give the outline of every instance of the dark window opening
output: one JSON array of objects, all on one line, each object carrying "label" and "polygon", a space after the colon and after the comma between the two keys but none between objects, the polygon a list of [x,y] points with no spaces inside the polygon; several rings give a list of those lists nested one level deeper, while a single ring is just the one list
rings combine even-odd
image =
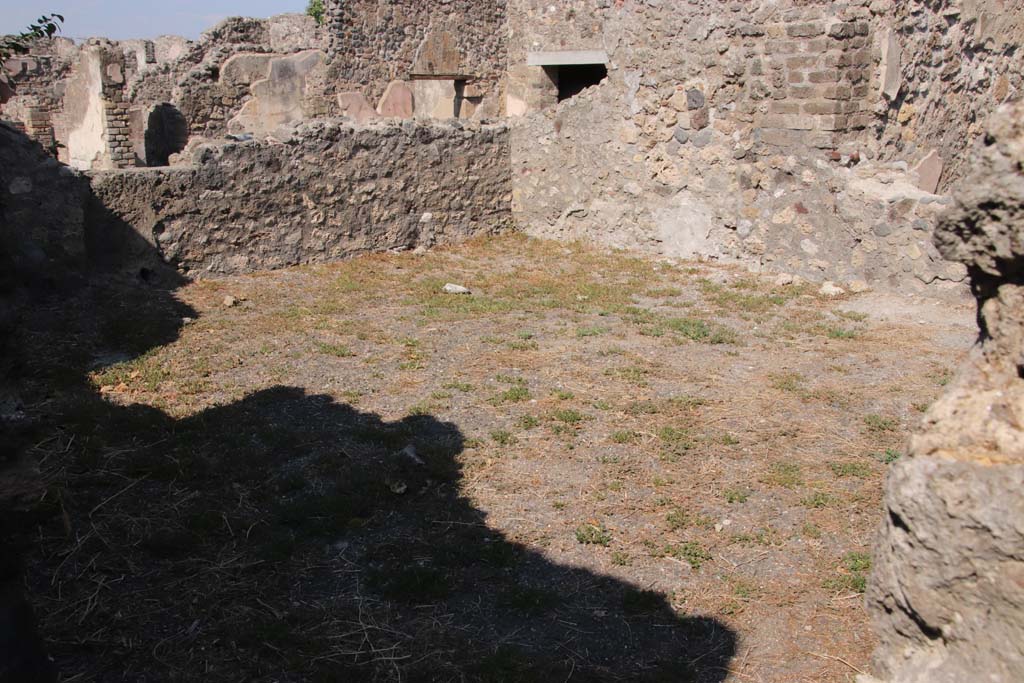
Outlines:
[{"label": "dark window opening", "polygon": [[145,133],[145,147],[147,166],[168,166],[170,155],[182,151],[187,143],[189,132],[187,122],[182,114],[173,105],[164,103],[153,108],[148,118]]},{"label": "dark window opening", "polygon": [[608,76],[607,67],[603,64],[579,64],[577,65],[562,65],[545,67],[547,73],[558,89],[558,101],[561,102],[577,95],[585,89],[598,84]]}]

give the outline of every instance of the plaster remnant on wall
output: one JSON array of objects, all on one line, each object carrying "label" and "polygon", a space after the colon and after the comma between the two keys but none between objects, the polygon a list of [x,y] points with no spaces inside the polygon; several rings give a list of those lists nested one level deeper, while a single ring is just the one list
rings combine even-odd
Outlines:
[{"label": "plaster remnant on wall", "polygon": [[69,82],[66,91],[69,105],[64,112],[64,120],[67,132],[66,160],[69,165],[80,170],[87,170],[103,164],[107,150],[104,139],[105,131],[105,115],[102,98],[101,60],[97,50],[86,50],[81,54],[75,74]]},{"label": "plaster remnant on wall", "polygon": [[252,96],[228,125],[228,131],[236,133],[252,133],[258,135],[268,134],[279,126],[297,122],[310,118],[309,103],[310,89],[309,85],[315,71],[325,69],[325,54],[318,50],[309,50],[285,57],[272,58],[269,62],[267,78],[253,83],[251,87]]},{"label": "plaster remnant on wall", "polygon": [[404,81],[392,81],[387,87],[378,104],[376,109],[379,115],[386,118],[411,119],[415,112],[415,98],[412,90]]},{"label": "plaster remnant on wall", "polygon": [[379,118],[379,115],[361,92],[344,92],[338,94],[337,98],[341,116],[347,116],[357,123],[365,123],[373,120]]},{"label": "plaster remnant on wall", "polygon": [[421,79],[411,82],[411,89],[413,98],[415,115],[417,119],[442,119],[456,118],[456,92],[455,81],[451,80],[427,79]]},{"label": "plaster remnant on wall", "polygon": [[705,204],[683,190],[670,200],[666,207],[653,209],[653,216],[657,231],[657,238],[665,255],[679,258],[690,259],[717,255],[717,247],[712,235],[714,228],[712,212]]},{"label": "plaster remnant on wall", "polygon": [[275,55],[264,53],[238,53],[227,59],[220,68],[219,83],[226,86],[251,86],[258,81],[267,79],[269,75],[270,64]]}]

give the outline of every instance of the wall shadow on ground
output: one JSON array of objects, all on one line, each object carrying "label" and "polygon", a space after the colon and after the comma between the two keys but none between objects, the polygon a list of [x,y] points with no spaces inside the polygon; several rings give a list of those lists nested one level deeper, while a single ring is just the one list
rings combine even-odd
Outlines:
[{"label": "wall shadow on ground", "polygon": [[[472,680],[491,681],[608,680],[723,681],[736,647],[736,633],[712,618],[676,615],[663,597],[592,572],[556,564],[488,527],[485,515],[461,495],[464,438],[458,426],[424,414],[391,422],[299,387],[276,386],[186,417],[175,417],[155,407],[109,402],[88,377],[96,371],[131,371],[131,359],[176,339],[189,310],[173,296],[182,279],[166,268],[129,226],[94,204],[88,209],[91,263],[77,274],[74,287],[32,293],[9,340],[27,418],[7,434],[17,463],[37,463],[43,474],[31,506],[0,509],[1,530],[25,555],[25,575],[47,650],[64,676],[82,680],[272,680],[279,681]],[[27,617],[0,627],[0,657],[30,654]],[[37,657],[24,660],[34,673],[0,675],[0,680],[45,680],[45,663]]]},{"label": "wall shadow on ground", "polygon": [[[36,631],[36,619],[24,592],[24,563],[38,548],[38,532],[64,517],[63,490],[71,496],[78,480],[68,475],[66,456],[74,456],[75,448],[56,454],[46,447],[72,433],[66,422],[76,414],[75,408],[97,399],[85,376],[92,368],[134,357],[177,338],[183,317],[195,313],[173,298],[173,290],[186,281],[161,261],[158,254],[132,227],[106,210],[91,194],[88,179],[51,159],[40,146],[19,131],[0,122],[0,549],[0,665],[0,681],[56,681],[57,671]],[[67,531],[80,521],[69,518],[60,523]]]}]

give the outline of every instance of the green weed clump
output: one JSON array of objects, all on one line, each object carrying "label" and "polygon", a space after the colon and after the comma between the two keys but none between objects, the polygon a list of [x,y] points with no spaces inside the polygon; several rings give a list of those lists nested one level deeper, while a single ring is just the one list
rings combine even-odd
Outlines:
[{"label": "green weed clump", "polygon": [[839,592],[848,591],[862,594],[866,588],[867,575],[872,566],[872,558],[868,553],[852,551],[844,554],[842,562],[845,573],[826,579],[823,583],[825,588]]},{"label": "green weed clump", "polygon": [[551,415],[552,419],[567,425],[574,425],[578,424],[584,420],[585,416],[576,410],[570,409],[559,410],[553,411]]},{"label": "green weed clump", "polygon": [[579,543],[585,545],[593,545],[608,546],[612,539],[610,532],[601,524],[586,523],[581,525],[576,528],[575,533],[576,538]]},{"label": "green weed clump", "polygon": [[525,386],[518,385],[510,388],[502,392],[496,396],[489,399],[490,403],[495,406],[507,403],[514,403],[528,400],[531,396],[529,389]]},{"label": "green weed clump", "polygon": [[850,477],[865,478],[870,476],[872,471],[870,466],[865,463],[859,462],[849,462],[843,463],[837,462],[833,462],[828,465],[836,477]]},{"label": "green weed clump", "polygon": [[711,555],[699,542],[691,541],[667,547],[667,554],[678,559],[685,561],[694,569],[700,569],[703,563],[711,559]]},{"label": "green weed clump", "polygon": [[896,419],[882,416],[877,414],[869,414],[864,417],[864,422],[868,430],[875,433],[888,432],[896,431],[899,423]]},{"label": "green weed clump", "polygon": [[731,504],[738,503],[743,503],[747,501],[750,495],[745,491],[741,489],[726,489],[723,494],[727,502]]},{"label": "green weed clump", "polygon": [[881,453],[872,453],[871,457],[883,464],[890,464],[900,458],[901,454],[898,450],[890,448]]},{"label": "green weed clump", "polygon": [[517,443],[518,439],[510,432],[506,430],[496,430],[491,432],[491,437],[498,445],[505,446],[509,446]]},{"label": "green weed clump", "polygon": [[782,462],[773,463],[764,479],[765,483],[785,488],[795,488],[803,483],[801,468],[797,462]]},{"label": "green weed clump", "polygon": [[333,344],[317,342],[316,345],[318,351],[325,354],[343,358],[352,357],[356,355],[348,346],[339,344]]}]

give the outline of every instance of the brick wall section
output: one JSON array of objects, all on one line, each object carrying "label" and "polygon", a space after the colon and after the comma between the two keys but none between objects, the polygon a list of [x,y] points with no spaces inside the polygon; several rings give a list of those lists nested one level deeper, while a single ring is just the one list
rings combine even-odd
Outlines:
[{"label": "brick wall section", "polygon": [[59,103],[54,92],[54,85],[63,67],[61,61],[49,55],[29,54],[11,59],[4,66],[15,89],[15,97],[4,106],[2,119],[18,123],[28,136],[40,144],[50,154],[55,156],[56,152],[52,115],[59,109]]},{"label": "brick wall section", "polygon": [[36,141],[50,154],[54,154],[56,149],[54,131],[51,120],[51,113],[53,106],[51,102],[46,102],[45,104],[27,109],[24,130],[29,137]]},{"label": "brick wall section", "polygon": [[105,112],[106,142],[112,163],[115,168],[127,168],[135,165],[135,155],[130,141],[129,128],[129,103],[126,98],[125,87],[125,66],[124,53],[118,49],[104,51],[102,73],[102,95]]},{"label": "brick wall section", "polygon": [[788,9],[781,14],[780,21],[762,26],[751,24],[738,26],[738,34],[760,44],[764,56],[750,60],[746,99],[739,102],[736,113],[739,120],[754,123],[762,128],[810,132],[805,141],[815,146],[827,148],[835,146],[840,133],[867,128],[873,120],[869,98],[873,61],[869,12],[865,7],[846,7],[834,14],[830,3]]}]

